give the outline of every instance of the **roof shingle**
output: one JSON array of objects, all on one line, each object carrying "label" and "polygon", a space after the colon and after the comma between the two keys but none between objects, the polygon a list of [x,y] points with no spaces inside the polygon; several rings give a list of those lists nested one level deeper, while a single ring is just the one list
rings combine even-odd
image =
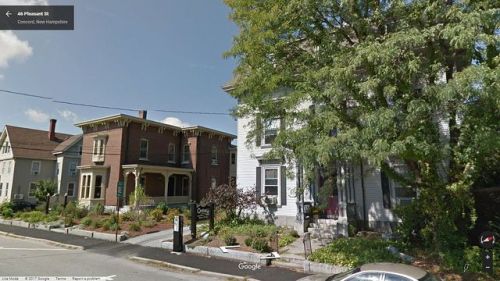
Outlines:
[{"label": "roof shingle", "polygon": [[53,154],[54,149],[60,144],[71,137],[73,135],[58,133],[55,134],[57,140],[51,141],[48,137],[48,131],[38,130],[7,125],[4,127],[6,128],[12,150],[13,156],[15,158],[41,159],[44,160],[55,160],[56,158]]}]

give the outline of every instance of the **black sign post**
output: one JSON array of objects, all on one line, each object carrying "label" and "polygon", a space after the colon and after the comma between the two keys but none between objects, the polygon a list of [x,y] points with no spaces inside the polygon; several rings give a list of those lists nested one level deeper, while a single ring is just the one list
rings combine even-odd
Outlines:
[{"label": "black sign post", "polygon": [[120,206],[120,202],[123,197],[124,191],[124,181],[119,181],[117,184],[117,190],[116,199],[117,197],[116,206],[116,223],[117,223],[115,231],[115,242],[118,242],[118,236],[119,222]]},{"label": "black sign post", "polygon": [[198,218],[197,209],[197,204],[194,202],[192,202],[190,206],[191,214],[191,226],[190,224],[191,235],[192,239],[196,239],[197,233],[196,231]]},{"label": "black sign post", "polygon": [[174,219],[174,232],[173,243],[174,243],[173,247],[173,251],[176,252],[182,252],[184,251],[183,238],[183,216],[175,216]]},{"label": "black sign post", "polygon": [[212,231],[214,230],[215,218],[215,205],[214,203],[210,203],[209,206],[209,230]]},{"label": "black sign post", "polygon": [[481,255],[482,253],[482,259],[483,271],[491,275],[493,275],[493,251],[490,249],[493,249],[496,241],[494,233],[490,231],[484,231],[480,236],[480,243],[483,249]]}]

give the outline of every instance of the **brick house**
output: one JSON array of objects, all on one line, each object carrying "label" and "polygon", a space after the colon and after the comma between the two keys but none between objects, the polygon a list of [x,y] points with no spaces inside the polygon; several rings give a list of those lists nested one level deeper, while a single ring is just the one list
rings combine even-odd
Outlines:
[{"label": "brick house", "polygon": [[109,206],[117,206],[117,182],[124,182],[125,188],[124,198],[118,203],[123,206],[129,204],[130,195],[134,192],[136,186],[143,186],[147,196],[151,197],[155,204],[163,201],[170,205],[186,204],[191,200],[200,201],[211,186],[229,183],[230,149],[234,135],[199,126],[183,128],[146,119],[147,111],[141,111],[138,117],[121,114],[82,122],[75,125],[83,129],[83,150],[81,164],[78,168],[80,172],[80,187],[79,200],[81,204],[88,206],[99,203]]}]

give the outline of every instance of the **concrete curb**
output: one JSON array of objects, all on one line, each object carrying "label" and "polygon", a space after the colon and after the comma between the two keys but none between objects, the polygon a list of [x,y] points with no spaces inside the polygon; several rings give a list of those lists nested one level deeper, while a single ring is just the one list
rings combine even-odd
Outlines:
[{"label": "concrete curb", "polygon": [[304,273],[317,274],[317,273],[334,274],[344,272],[350,269],[350,268],[342,266],[337,266],[328,264],[318,263],[309,261],[305,260],[307,261],[304,261],[303,266]]},{"label": "concrete curb", "polygon": [[239,280],[249,280],[258,281],[257,279],[253,279],[240,276],[226,274],[208,271],[206,271],[196,268],[174,264],[168,262],[162,261],[147,258],[132,256],[128,258],[133,261],[138,262],[145,264],[153,264],[164,267],[178,270],[191,273],[200,274],[213,277],[217,277],[234,279]]},{"label": "concrete curb", "polygon": [[73,250],[84,250],[84,247],[75,245],[60,243],[45,239],[36,238],[25,236],[18,235],[6,232],[4,232],[0,231],[0,235],[13,238],[22,239],[40,242],[54,246]]}]

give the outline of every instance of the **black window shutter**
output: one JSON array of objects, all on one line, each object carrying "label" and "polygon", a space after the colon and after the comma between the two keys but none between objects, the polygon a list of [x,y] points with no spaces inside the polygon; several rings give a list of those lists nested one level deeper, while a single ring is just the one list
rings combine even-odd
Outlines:
[{"label": "black window shutter", "polygon": [[258,202],[260,202],[261,192],[261,181],[262,183],[261,176],[261,167],[256,167],[256,198]]},{"label": "black window shutter", "polygon": [[259,147],[261,146],[262,134],[262,119],[258,114],[256,117],[256,132],[255,136],[256,140],[256,146]]},{"label": "black window shutter", "polygon": [[383,200],[383,204],[384,208],[389,209],[391,208],[391,202],[390,193],[389,180],[387,176],[384,171],[381,171],[381,181]]},{"label": "black window shutter", "polygon": [[281,187],[280,185],[281,191],[281,205],[284,206],[287,204],[287,195],[286,178],[287,180],[286,173],[286,166],[281,166],[281,173],[280,171],[281,177]]}]

